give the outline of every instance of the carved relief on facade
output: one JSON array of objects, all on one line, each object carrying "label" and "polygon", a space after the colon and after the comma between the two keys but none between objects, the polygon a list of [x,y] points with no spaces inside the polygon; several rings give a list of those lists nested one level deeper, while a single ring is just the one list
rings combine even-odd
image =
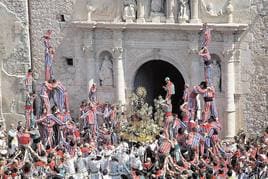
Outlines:
[{"label": "carved relief on facade", "polygon": [[147,8],[151,11],[149,11],[150,17],[152,22],[155,23],[165,22],[166,20],[166,0],[151,0],[150,3],[150,8]]},{"label": "carved relief on facade", "polygon": [[121,21],[122,10],[123,2],[122,4],[121,0],[113,0],[113,2],[112,4],[110,0],[90,0],[89,4],[88,8],[89,6],[90,13],[91,11],[90,17],[92,21]]},{"label": "carved relief on facade", "polygon": [[107,51],[104,51],[100,54],[99,59],[99,73],[98,71],[99,79],[99,85],[102,86],[110,86],[110,87],[114,86],[114,79],[113,62],[113,58],[111,53]]},{"label": "carved relief on facade", "polygon": [[222,33],[213,31],[212,36],[213,41],[218,42],[223,42],[223,34]]},{"label": "carved relief on facade", "polygon": [[151,0],[151,14],[154,15],[164,14],[165,12],[165,2],[167,1],[163,0]]},{"label": "carved relief on facade", "polygon": [[233,7],[230,0],[220,1],[213,2],[213,3],[209,0],[201,0],[200,3],[199,13],[201,18],[203,22],[216,23],[230,23],[232,20]]},{"label": "carved relief on facade", "polygon": [[100,31],[95,31],[95,39],[98,40],[112,40],[113,39],[113,35],[112,31],[106,30],[98,30]]}]

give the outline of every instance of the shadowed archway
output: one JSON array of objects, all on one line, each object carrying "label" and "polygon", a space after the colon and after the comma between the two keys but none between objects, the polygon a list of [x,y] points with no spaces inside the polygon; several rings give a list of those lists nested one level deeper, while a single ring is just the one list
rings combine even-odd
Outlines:
[{"label": "shadowed archway", "polygon": [[167,62],[160,60],[152,60],[145,63],[137,70],[134,82],[134,87],[135,89],[140,86],[142,86],[146,88],[147,92],[146,102],[150,104],[151,105],[153,105],[153,100],[159,96],[160,95],[164,98],[166,93],[163,87],[165,84],[165,77],[169,77],[174,84],[175,86],[176,93],[172,98],[173,109],[173,113],[178,113],[179,111],[179,106],[182,102],[182,98],[184,87],[185,82],[183,77],[177,68],[175,67],[171,64]]}]

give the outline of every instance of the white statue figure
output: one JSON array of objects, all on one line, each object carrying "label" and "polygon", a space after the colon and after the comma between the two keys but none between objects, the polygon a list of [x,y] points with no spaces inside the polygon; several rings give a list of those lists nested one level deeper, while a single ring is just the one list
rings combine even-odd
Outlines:
[{"label": "white statue figure", "polygon": [[136,4],[135,0],[129,1],[130,0],[126,0],[124,6],[123,16],[123,20],[127,22],[133,22],[136,18]]},{"label": "white statue figure", "polygon": [[151,12],[154,13],[163,13],[164,11],[164,0],[151,0]]},{"label": "white statue figure", "polygon": [[88,21],[92,21],[92,20],[91,16],[94,11],[96,10],[92,4],[91,0],[90,2],[89,0],[87,4],[88,16]]},{"label": "white statue figure", "polygon": [[189,20],[190,11],[189,8],[190,10],[189,4],[189,0],[178,0],[178,16],[179,22],[186,22],[184,21]]},{"label": "white statue figure", "polygon": [[100,86],[113,86],[113,65],[111,60],[107,54],[106,56],[105,54],[104,59],[101,66],[99,76],[100,82]]}]

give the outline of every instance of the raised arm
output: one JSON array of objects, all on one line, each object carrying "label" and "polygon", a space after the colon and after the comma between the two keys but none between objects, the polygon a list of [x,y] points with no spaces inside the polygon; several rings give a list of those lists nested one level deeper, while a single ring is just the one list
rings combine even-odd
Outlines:
[{"label": "raised arm", "polygon": [[42,158],[29,146],[27,148],[29,149],[32,154],[36,156],[39,160],[47,164],[47,161]]},{"label": "raised arm", "polygon": [[203,89],[199,86],[197,86],[195,87],[196,91],[200,94],[203,94],[207,92],[207,89]]}]

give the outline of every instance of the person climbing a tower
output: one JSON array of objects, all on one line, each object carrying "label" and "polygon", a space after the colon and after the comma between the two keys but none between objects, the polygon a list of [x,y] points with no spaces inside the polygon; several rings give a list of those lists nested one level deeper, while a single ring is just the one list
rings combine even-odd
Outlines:
[{"label": "person climbing a tower", "polygon": [[53,47],[51,46],[50,42],[52,31],[50,30],[49,29],[43,37],[44,38],[45,54],[45,81],[47,81],[53,78],[53,61],[55,52]]},{"label": "person climbing a tower", "polygon": [[166,92],[166,96],[165,99],[166,101],[171,100],[172,95],[176,94],[175,93],[175,87],[173,83],[171,82],[169,77],[166,77],[165,79],[166,85],[162,87],[164,88]]},{"label": "person climbing a tower", "polygon": [[207,82],[204,81],[202,82],[198,85],[197,86],[193,86],[193,87],[190,93],[188,103],[188,109],[190,113],[190,120],[195,120],[196,116],[197,108],[197,96],[198,94],[202,94],[206,93],[207,89]]},{"label": "person climbing a tower", "polygon": [[205,79],[209,87],[210,86],[212,85],[212,65],[213,61],[211,60],[211,56],[209,50],[208,51],[207,47],[203,47],[199,52],[199,54],[202,58],[204,63],[204,73]]}]

